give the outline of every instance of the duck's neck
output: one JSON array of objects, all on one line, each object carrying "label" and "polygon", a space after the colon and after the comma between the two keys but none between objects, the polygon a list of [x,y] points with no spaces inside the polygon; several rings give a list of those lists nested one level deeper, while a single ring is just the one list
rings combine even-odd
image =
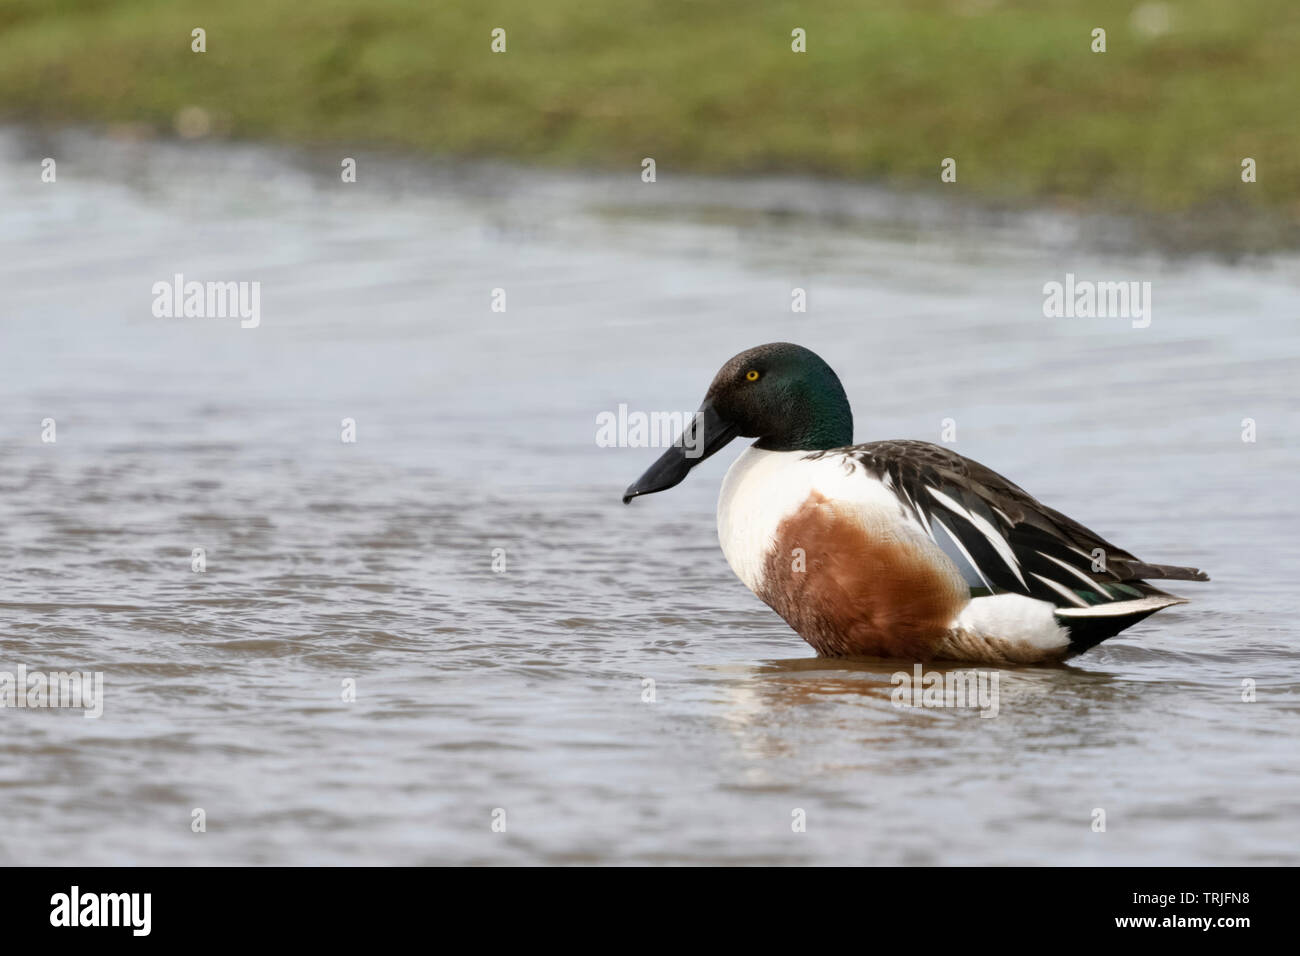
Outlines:
[{"label": "duck's neck", "polygon": [[832,374],[829,381],[823,381],[818,388],[793,397],[789,413],[783,416],[778,431],[762,436],[753,447],[773,451],[820,451],[852,445],[853,437],[852,412],[846,396],[837,378]]}]

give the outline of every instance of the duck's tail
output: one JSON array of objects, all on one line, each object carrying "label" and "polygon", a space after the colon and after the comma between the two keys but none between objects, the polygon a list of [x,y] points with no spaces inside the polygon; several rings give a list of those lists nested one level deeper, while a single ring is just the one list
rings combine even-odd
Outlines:
[{"label": "duck's tail", "polygon": [[1136,559],[1120,559],[1119,564],[1122,570],[1121,578],[1128,581],[1141,579],[1206,581],[1210,580],[1207,574],[1199,569],[1191,567],[1155,564],[1149,564]]},{"label": "duck's tail", "polygon": [[[1160,610],[1171,606],[1188,603],[1188,599],[1161,590],[1143,581],[1130,580],[1125,583],[1142,591],[1141,597],[1128,600],[1108,602],[1080,608],[1056,608],[1055,615],[1058,622],[1069,631],[1071,655],[1081,653]],[[1208,576],[1194,568],[1171,566],[1141,565],[1150,571],[1144,576],[1167,579],[1208,581]]]}]

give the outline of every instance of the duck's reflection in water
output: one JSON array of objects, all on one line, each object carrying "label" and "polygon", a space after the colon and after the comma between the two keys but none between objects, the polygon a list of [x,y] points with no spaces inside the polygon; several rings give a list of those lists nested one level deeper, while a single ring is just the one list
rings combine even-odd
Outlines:
[{"label": "duck's reflection in water", "polygon": [[1041,730],[1041,724],[1058,724],[1076,714],[1081,693],[1090,700],[1139,692],[1103,672],[1081,669],[1068,665],[983,668],[953,662],[916,663],[889,659],[807,657],[758,661],[746,666],[722,668],[724,700],[722,718],[744,757],[760,759],[822,751],[843,758],[845,745],[870,762],[872,751],[887,753],[893,760],[905,762],[913,755],[974,747],[983,751],[1003,735],[992,726],[1012,723],[1025,732]]}]

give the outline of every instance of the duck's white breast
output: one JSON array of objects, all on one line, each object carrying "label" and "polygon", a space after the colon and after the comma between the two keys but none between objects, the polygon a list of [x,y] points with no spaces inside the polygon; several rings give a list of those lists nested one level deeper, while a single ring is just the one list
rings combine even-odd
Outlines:
[{"label": "duck's white breast", "polygon": [[776,532],[782,521],[796,512],[815,493],[828,499],[851,503],[865,528],[878,532],[906,530],[908,534],[920,533],[919,525],[905,516],[894,493],[868,474],[853,459],[834,453],[810,460],[806,451],[776,452],[749,447],[735,460],[724,478],[718,504],[717,518],[720,546],[736,575],[756,594],[762,591],[764,565],[776,542]]}]

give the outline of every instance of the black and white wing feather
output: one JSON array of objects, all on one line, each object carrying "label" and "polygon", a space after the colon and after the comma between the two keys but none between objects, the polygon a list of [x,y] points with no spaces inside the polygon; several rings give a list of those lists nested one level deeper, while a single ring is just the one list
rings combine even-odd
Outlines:
[{"label": "black and white wing feather", "polygon": [[1078,614],[1093,616],[1108,613],[1102,606],[1152,597],[1169,598],[1157,606],[1181,601],[1146,583],[1143,579],[1209,580],[1198,569],[1146,563],[1036,499],[991,469],[940,446],[917,441],[893,440],[855,446],[817,454],[843,454],[849,467],[860,466],[894,492],[903,507],[910,512],[964,573],[973,594],[1019,593],[1053,603],[1062,617]]}]

